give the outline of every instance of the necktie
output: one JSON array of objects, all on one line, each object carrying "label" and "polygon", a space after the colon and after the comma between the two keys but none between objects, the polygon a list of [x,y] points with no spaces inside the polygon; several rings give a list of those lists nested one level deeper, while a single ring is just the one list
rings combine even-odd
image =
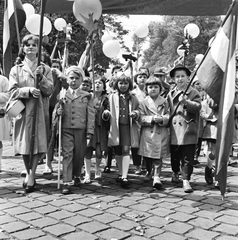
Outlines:
[{"label": "necktie", "polygon": [[73,91],[72,94],[74,98],[77,97],[76,91]]}]

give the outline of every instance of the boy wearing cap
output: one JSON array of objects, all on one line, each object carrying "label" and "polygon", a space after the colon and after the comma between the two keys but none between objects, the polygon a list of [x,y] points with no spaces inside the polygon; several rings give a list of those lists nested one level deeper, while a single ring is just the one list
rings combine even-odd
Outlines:
[{"label": "boy wearing cap", "polygon": [[[193,164],[195,152],[195,148],[198,140],[199,114],[201,107],[201,99],[198,91],[191,87],[185,92],[189,81],[189,77],[191,73],[189,69],[182,65],[178,65],[170,71],[170,75],[175,81],[177,85],[174,89],[169,92],[168,96],[168,100],[170,104],[172,117],[170,124],[170,140],[171,162],[171,166],[173,171],[172,178],[172,182],[177,183],[179,182],[179,178],[180,166],[181,164],[181,172],[183,180],[183,184],[184,192],[189,193],[193,191],[192,187],[191,187],[189,182],[191,175],[193,171]],[[175,113],[174,112],[177,106],[179,105]]]},{"label": "boy wearing cap", "polygon": [[76,66],[70,66],[66,72],[67,80],[69,87],[65,95],[65,100],[63,104],[58,104],[56,107],[56,111],[57,115],[62,115],[62,142],[63,164],[63,181],[64,185],[62,190],[62,194],[66,194],[70,193],[70,183],[72,180],[72,173],[74,177],[74,185],[79,187],[80,181],[81,170],[83,165],[85,152],[87,143],[86,139],[90,139],[94,133],[95,110],[94,109],[91,94],[80,89],[80,86],[84,78],[84,71],[80,68]]}]

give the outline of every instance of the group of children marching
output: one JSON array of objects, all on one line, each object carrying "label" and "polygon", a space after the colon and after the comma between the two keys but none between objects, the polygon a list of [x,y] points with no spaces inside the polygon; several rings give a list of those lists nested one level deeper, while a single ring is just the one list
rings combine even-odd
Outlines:
[{"label": "group of children marching", "polygon": [[[185,192],[192,192],[189,182],[192,171],[190,164],[193,159],[187,159],[187,153],[194,156],[195,146],[197,140],[196,125],[196,119],[200,109],[199,93],[193,89],[189,90],[187,95],[183,95],[179,94],[187,85],[190,72],[186,67],[179,67],[171,71],[171,77],[178,79],[178,86],[181,85],[181,89],[178,89],[169,96],[168,100],[160,95],[164,89],[161,80],[152,75],[144,81],[144,91],[145,95],[140,102],[133,92],[133,80],[124,72],[119,72],[112,77],[113,89],[108,95],[106,91],[106,82],[104,77],[97,77],[94,82],[94,89],[93,93],[88,91],[90,87],[84,86],[87,82],[83,70],[76,66],[72,66],[67,69],[66,74],[67,80],[69,87],[66,93],[64,102],[56,105],[55,114],[62,116],[62,143],[63,165],[63,184],[62,193],[66,194],[70,193],[70,183],[74,178],[74,185],[78,187],[80,183],[81,167],[85,164],[85,172],[84,183],[90,183],[91,179],[90,168],[93,151],[95,151],[96,160],[95,171],[95,179],[101,178],[100,164],[102,159],[103,153],[106,153],[109,147],[113,148],[117,162],[119,175],[117,180],[123,188],[129,185],[128,174],[130,162],[130,153],[131,149],[136,149],[136,154],[142,156],[146,164],[147,173],[147,177],[153,177],[153,187],[158,189],[162,187],[160,176],[162,165],[162,159],[168,156],[170,145],[170,131],[172,131],[172,159],[174,175],[173,180],[178,181],[178,173],[180,170],[180,160],[182,167],[182,174],[184,174],[184,188]],[[168,128],[169,119],[171,114],[171,110],[179,102],[180,105],[179,110],[179,116],[175,116],[171,124],[173,128]],[[183,140],[177,140],[176,135],[177,129],[181,124],[186,125],[182,136],[177,137]],[[189,147],[181,148],[183,141],[189,141]],[[190,128],[192,124],[193,129],[188,132],[186,128]],[[182,117],[186,121],[181,122]],[[184,140],[185,135],[188,137]],[[189,119],[186,119],[188,114]]]}]

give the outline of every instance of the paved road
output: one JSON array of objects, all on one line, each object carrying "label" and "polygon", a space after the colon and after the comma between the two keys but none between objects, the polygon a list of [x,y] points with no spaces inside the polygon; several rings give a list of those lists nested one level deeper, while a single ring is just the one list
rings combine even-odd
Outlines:
[{"label": "paved road", "polygon": [[[151,188],[152,183],[143,182],[143,176],[134,176],[132,164],[129,176],[131,183],[128,189],[122,189],[115,181],[117,175],[116,166],[113,167],[113,172],[109,174],[103,174],[103,178],[100,182],[94,181],[90,184],[82,184],[80,188],[73,187],[73,194],[63,196],[57,188],[57,176],[55,172],[52,176],[42,176],[44,166],[40,164],[37,170],[37,192],[25,195],[23,191],[20,173],[24,168],[21,157],[13,156],[11,142],[5,142],[2,164],[2,171],[0,175],[0,239],[26,239],[49,240],[57,239],[68,240],[86,240],[105,239],[114,240],[118,239],[137,240],[151,239],[168,240],[198,239],[203,240],[238,240],[238,166],[228,167],[228,184],[230,191],[224,201],[221,200],[220,192],[213,187],[205,184],[204,175],[204,167],[205,159],[201,159],[203,166],[199,168],[195,168],[191,183],[195,191],[189,195],[183,192],[181,184],[175,185],[170,182],[171,173],[169,159],[165,161],[162,172],[163,190],[155,191]],[[55,161],[52,166],[57,170],[57,165]]]}]

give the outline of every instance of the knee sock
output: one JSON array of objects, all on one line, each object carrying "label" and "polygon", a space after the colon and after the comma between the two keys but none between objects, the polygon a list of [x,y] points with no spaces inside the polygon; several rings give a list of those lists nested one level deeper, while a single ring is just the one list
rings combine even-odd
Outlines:
[{"label": "knee sock", "polygon": [[119,173],[119,175],[122,175],[122,156],[116,155],[115,158],[117,162]]},{"label": "knee sock", "polygon": [[211,169],[213,165],[215,159],[215,155],[211,153],[210,153],[207,158],[207,164],[208,168],[210,168]]},{"label": "knee sock", "polygon": [[89,176],[90,177],[91,162],[91,159],[86,159],[84,160],[85,166],[85,176]]},{"label": "knee sock", "polygon": [[128,171],[129,169],[130,161],[130,157],[129,155],[125,155],[124,157],[123,155],[122,162],[122,178],[127,178]]},{"label": "knee sock", "polygon": [[162,159],[154,161],[154,177],[160,177],[161,173],[162,165]]}]

